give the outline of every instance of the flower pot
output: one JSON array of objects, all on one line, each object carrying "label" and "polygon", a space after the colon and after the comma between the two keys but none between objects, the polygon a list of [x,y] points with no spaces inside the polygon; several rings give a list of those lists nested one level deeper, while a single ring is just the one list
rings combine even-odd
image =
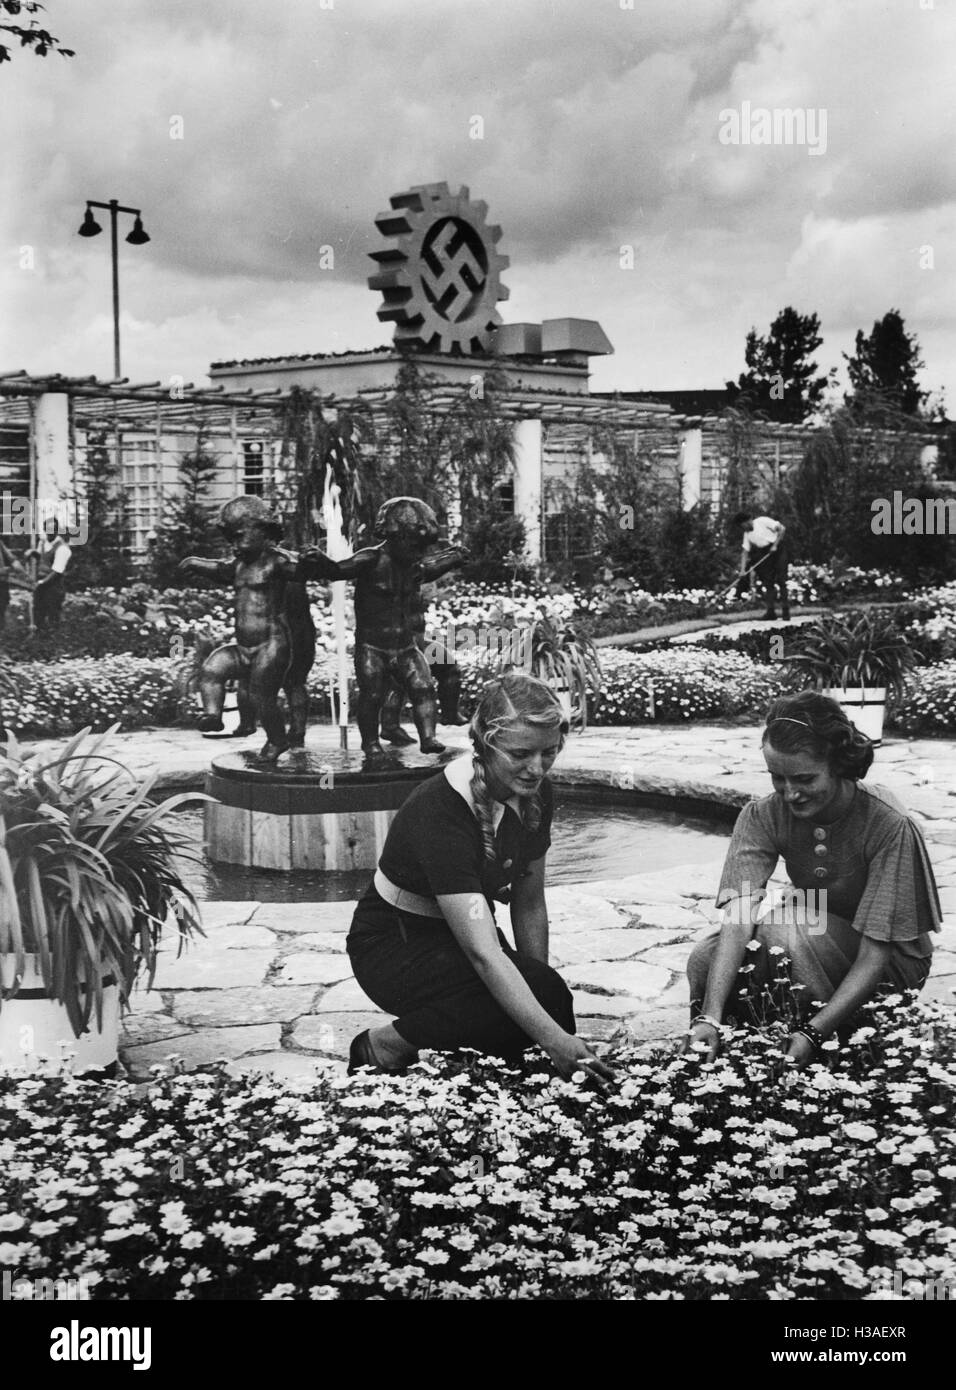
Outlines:
[{"label": "flower pot", "polygon": [[858,688],[828,688],[823,693],[836,701],[859,730],[874,742],[878,747],[881,743],[886,701],[886,687]]},{"label": "flower pot", "polygon": [[[39,970],[37,956],[27,954],[24,975],[17,994],[0,1002],[0,1068],[37,1070],[43,1057],[56,1068],[67,1050],[73,1055],[72,1071],[77,1074],[105,1068],[116,1062],[120,1014],[119,988],[113,975],[104,975],[102,1029],[97,1028],[95,1009],[85,1032],[78,1038],[74,1035],[65,1006],[48,995]],[[0,954],[0,979],[7,988],[12,984],[15,972],[15,954]]]}]

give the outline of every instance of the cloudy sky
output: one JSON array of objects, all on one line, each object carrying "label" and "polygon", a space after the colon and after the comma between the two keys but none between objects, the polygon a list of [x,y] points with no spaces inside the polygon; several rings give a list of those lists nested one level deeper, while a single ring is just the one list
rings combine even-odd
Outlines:
[{"label": "cloudy sky", "polygon": [[[394,192],[441,179],[486,201],[510,261],[505,322],[573,316],[599,319],[617,351],[594,365],[594,389],[719,387],[743,368],[744,336],[788,303],[823,320],[822,368],[839,363],[859,328],[897,307],[923,347],[925,387],[949,390],[950,415],[956,406],[955,0],[681,0],[555,0],[139,0],[47,0],[47,24],[77,57],[16,55],[0,69],[0,115],[6,135],[0,180],[0,368],[112,375],[109,240],[76,237],[87,198],[139,206],[152,241],[142,248],[121,244],[123,370],[136,381],[181,375],[203,384],[211,360],[373,347],[389,341],[392,328],[377,321],[366,253],[383,243],[372,222]],[[730,144],[727,111],[742,112],[807,110],[815,144]],[[322,246],[334,248],[334,269],[319,269]],[[621,268],[625,246],[633,247],[633,269]]]}]

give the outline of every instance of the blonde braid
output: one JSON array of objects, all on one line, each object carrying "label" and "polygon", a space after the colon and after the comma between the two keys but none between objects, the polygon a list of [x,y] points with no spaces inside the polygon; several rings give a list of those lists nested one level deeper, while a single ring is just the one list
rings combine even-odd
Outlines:
[{"label": "blonde braid", "polygon": [[[495,859],[493,803],[486,781],[485,757],[494,746],[498,733],[522,721],[538,727],[557,728],[560,738],[559,747],[563,746],[568,730],[568,721],[553,691],[541,680],[520,672],[512,672],[491,682],[485,689],[471,720],[470,735],[473,747],[473,772],[470,788],[482,835],[485,859]],[[541,793],[537,791],[529,797],[521,799],[524,826],[532,832],[538,830],[544,817]]]},{"label": "blonde braid", "polygon": [[477,752],[473,756],[473,772],[470,787],[482,836],[485,860],[495,859],[493,812],[493,801],[487,788],[485,768]]}]

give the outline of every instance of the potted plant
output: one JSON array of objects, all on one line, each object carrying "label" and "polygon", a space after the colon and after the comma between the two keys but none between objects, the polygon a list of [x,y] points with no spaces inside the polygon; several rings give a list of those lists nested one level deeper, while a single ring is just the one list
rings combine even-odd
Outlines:
[{"label": "potted plant", "polygon": [[[577,636],[573,628],[554,617],[538,613],[528,626],[522,625],[520,645],[525,655],[524,669],[551,685],[560,699],[573,726],[583,729],[587,726],[587,695],[599,693],[602,683],[602,674],[597,651],[591,639]],[[507,657],[501,664],[504,669],[511,669],[516,663]]]},{"label": "potted plant", "polygon": [[814,686],[839,702],[856,726],[876,743],[880,744],[887,699],[898,700],[905,690],[907,673],[915,664],[915,654],[891,618],[878,612],[851,610],[828,615],[805,626],[785,656],[790,669],[809,677]]},{"label": "potted plant", "polygon": [[136,979],[144,970],[151,986],[163,928],[175,925],[181,947],[193,933],[202,933],[196,900],[183,883],[173,857],[184,849],[184,839],[164,823],[171,811],[198,794],[181,794],[155,806],[149,798],[157,773],[142,779],[99,751],[113,729],[82,746],[89,733],[87,728],[61,751],[46,758],[25,755],[12,736],[0,756],[0,1067],[36,1067],[41,1056],[56,1062],[62,1044],[74,1048],[76,1072],[107,1070],[116,1063],[120,1010],[126,1005]]}]

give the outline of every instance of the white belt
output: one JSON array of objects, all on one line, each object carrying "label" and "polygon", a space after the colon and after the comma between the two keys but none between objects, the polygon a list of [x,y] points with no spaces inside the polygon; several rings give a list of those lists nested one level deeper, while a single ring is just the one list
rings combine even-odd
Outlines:
[{"label": "white belt", "polygon": [[397,909],[406,911],[411,914],[444,920],[444,915],[436,900],[396,887],[378,867],[373,876],[374,887],[382,899]]}]

